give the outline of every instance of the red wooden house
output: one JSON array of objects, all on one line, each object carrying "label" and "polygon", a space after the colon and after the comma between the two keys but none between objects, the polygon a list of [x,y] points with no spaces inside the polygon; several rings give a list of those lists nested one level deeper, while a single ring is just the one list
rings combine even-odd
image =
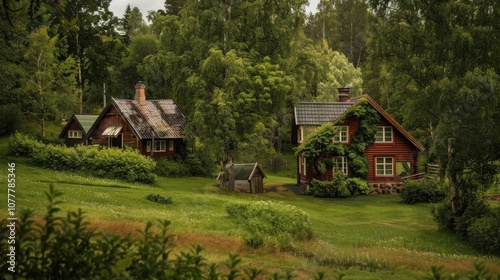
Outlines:
[{"label": "red wooden house", "polygon": [[[400,183],[402,177],[418,173],[418,153],[424,150],[423,146],[413,137],[377,103],[373,99],[366,95],[350,99],[348,93],[348,89],[339,89],[339,102],[320,103],[316,102],[300,102],[294,111],[294,124],[292,128],[292,139],[298,146],[302,143],[306,136],[324,123],[333,122],[338,128],[337,134],[332,141],[336,141],[344,145],[349,145],[352,137],[358,130],[360,119],[352,116],[345,118],[347,111],[361,100],[366,100],[378,112],[380,119],[375,137],[375,142],[370,144],[365,151],[365,155],[368,159],[369,169],[366,180],[370,183]],[[320,179],[314,166],[318,162],[312,162],[303,156],[298,156],[298,181],[305,183],[309,182],[314,178]],[[323,179],[331,179],[334,173],[341,171],[348,177],[350,173],[350,168],[347,156],[336,156],[331,158],[333,167],[325,172],[322,176]],[[320,157],[319,161],[327,158]]]},{"label": "red wooden house", "polygon": [[145,85],[140,82],[135,87],[135,96],[133,100],[112,98],[100,114],[90,130],[90,136],[91,144],[109,147],[122,147],[127,146],[139,150],[141,154],[155,158],[168,157],[172,157],[177,153],[184,148],[184,131],[187,124],[187,119],[173,101],[169,99],[151,100],[146,100],[145,89]]}]

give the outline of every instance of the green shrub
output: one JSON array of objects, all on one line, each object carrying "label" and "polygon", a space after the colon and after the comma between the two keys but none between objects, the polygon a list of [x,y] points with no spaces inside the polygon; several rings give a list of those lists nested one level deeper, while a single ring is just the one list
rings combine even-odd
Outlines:
[{"label": "green shrub", "polygon": [[150,194],[146,196],[146,199],[151,201],[154,202],[161,203],[159,204],[170,205],[174,203],[170,197],[166,197],[162,196],[159,194]]},{"label": "green shrub", "polygon": [[[238,264],[241,260],[237,255],[230,255],[228,264],[222,267],[207,263],[205,258],[201,254],[202,250],[200,246],[193,246],[192,250],[173,255],[169,232],[170,221],[162,221],[158,227],[149,221],[136,239],[129,236],[122,237],[91,229],[81,210],[74,212],[68,212],[66,216],[56,216],[61,211],[58,206],[61,202],[58,198],[63,194],[51,188],[46,193],[49,203],[43,221],[33,216],[33,210],[23,210],[15,224],[15,231],[16,235],[15,244],[8,244],[8,238],[0,238],[0,254],[7,257],[11,252],[11,246],[15,246],[15,272],[8,270],[13,266],[7,261],[0,262],[0,279],[121,279],[125,280],[140,279],[236,279],[234,275],[245,275],[250,279],[254,279],[265,272],[255,269],[239,269]],[[0,222],[0,236],[8,236],[11,230],[7,225],[11,222],[3,218]],[[282,274],[275,277],[286,279]]]},{"label": "green shrub", "polygon": [[280,203],[259,201],[251,204],[230,204],[225,208],[231,220],[242,228],[245,232],[243,237],[247,244],[257,247],[264,245],[275,246],[282,248],[290,246],[291,242],[297,240],[305,240],[313,237],[312,225],[309,216],[304,212],[296,207]]},{"label": "green shrub", "polygon": [[491,213],[473,221],[468,229],[468,238],[472,246],[485,253],[500,255],[500,208],[491,211]]},{"label": "green shrub", "polygon": [[190,174],[189,170],[184,164],[173,159],[164,158],[159,160],[158,160],[156,165],[155,172],[156,175],[166,177],[182,177],[189,176]]},{"label": "green shrub", "polygon": [[420,180],[408,181],[403,182],[403,186],[401,192],[401,197],[405,203],[414,204],[420,202],[429,202],[434,203],[439,202],[446,198],[446,193],[443,187],[437,180],[429,179]]},{"label": "green shrub", "polygon": [[357,178],[350,178],[346,179],[346,185],[351,195],[364,195],[369,194],[373,191],[370,185],[364,180]]},{"label": "green shrub", "polygon": [[448,199],[443,202],[437,205],[432,208],[432,214],[435,221],[437,222],[439,229],[443,230],[447,230],[454,231],[456,226],[455,216],[452,211],[451,203],[449,199]]},{"label": "green shrub", "polygon": [[345,198],[351,196],[351,192],[348,187],[347,182],[342,172],[337,172],[334,176],[331,181],[320,181],[315,179],[311,181],[310,188],[310,192],[313,196],[317,197],[334,198]]},{"label": "green shrub", "polygon": [[23,156],[32,158],[34,163],[45,168],[61,171],[80,171],[101,177],[149,184],[154,183],[155,179],[153,172],[156,164],[153,160],[142,155],[136,150],[128,148],[120,149],[101,149],[89,146],[67,147],[62,145],[46,144],[16,132],[9,142],[9,155],[14,156]]}]

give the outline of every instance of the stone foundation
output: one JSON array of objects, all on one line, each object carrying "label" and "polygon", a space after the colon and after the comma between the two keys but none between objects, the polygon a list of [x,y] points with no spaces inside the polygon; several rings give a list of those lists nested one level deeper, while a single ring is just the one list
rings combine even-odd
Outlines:
[{"label": "stone foundation", "polygon": [[371,184],[373,191],[372,195],[373,194],[400,194],[401,192],[402,187],[402,183],[400,182],[397,183],[391,182],[387,183],[377,183]]}]

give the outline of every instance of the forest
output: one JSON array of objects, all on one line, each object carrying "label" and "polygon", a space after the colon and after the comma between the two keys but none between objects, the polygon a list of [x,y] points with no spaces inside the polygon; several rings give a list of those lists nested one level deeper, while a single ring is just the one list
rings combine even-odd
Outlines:
[{"label": "forest", "polygon": [[[443,213],[443,224],[453,229],[477,206],[483,194],[497,182],[500,169],[500,136],[498,127],[500,116],[500,2],[496,0],[437,1],[421,0],[321,0],[314,14],[305,14],[306,0],[166,0],[163,9],[143,15],[137,7],[128,7],[123,15],[115,15],[109,11],[110,0],[3,0],[0,9],[0,81],[2,88],[0,99],[0,135],[10,135],[28,120],[37,120],[39,127],[33,134],[45,135],[46,122],[59,122],[76,113],[98,113],[103,106],[103,97],[132,98],[135,83],[140,80],[146,84],[147,98],[167,98],[175,101],[187,117],[197,136],[195,144],[198,153],[215,160],[233,157],[248,160],[268,158],[283,152],[289,142],[293,108],[300,101],[336,101],[338,87],[352,86],[351,95],[368,94],[378,102],[425,146],[425,158],[430,162],[438,162],[446,168],[451,185],[450,213]],[[452,152],[448,150],[449,142],[454,144]]]}]

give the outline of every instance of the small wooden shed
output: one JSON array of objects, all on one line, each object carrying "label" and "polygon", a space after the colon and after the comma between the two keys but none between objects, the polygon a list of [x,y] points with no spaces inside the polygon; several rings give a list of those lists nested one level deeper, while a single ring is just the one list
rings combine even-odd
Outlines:
[{"label": "small wooden shed", "polygon": [[[237,190],[241,192],[254,193],[264,193],[263,180],[266,176],[264,172],[260,166],[256,163],[245,163],[243,164],[233,164],[227,167],[225,171],[225,177],[229,186],[230,182],[229,181],[231,177],[234,181],[233,184],[235,192]],[[230,176],[230,172],[229,168],[231,168],[233,176]],[[219,175],[217,179],[220,180],[222,176]]]}]

